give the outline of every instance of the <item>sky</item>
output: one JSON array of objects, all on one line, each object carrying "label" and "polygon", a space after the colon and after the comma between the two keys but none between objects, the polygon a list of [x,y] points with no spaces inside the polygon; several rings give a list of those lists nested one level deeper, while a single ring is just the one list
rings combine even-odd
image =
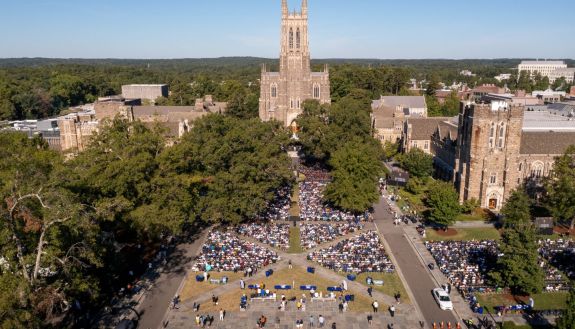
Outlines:
[{"label": "sky", "polygon": [[[235,56],[278,57],[281,11],[280,0],[0,0],[0,58],[21,57],[86,58],[198,58]],[[572,17],[575,7],[575,0],[552,0],[548,2],[524,0],[308,0],[311,58],[370,58],[393,59],[444,58],[458,59],[467,58],[575,58],[575,24]],[[299,9],[302,0],[288,0],[290,9]]]}]

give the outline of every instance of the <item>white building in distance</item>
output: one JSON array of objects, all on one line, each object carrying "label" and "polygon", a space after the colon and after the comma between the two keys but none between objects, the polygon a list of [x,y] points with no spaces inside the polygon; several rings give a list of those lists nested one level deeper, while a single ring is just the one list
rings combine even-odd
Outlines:
[{"label": "white building in distance", "polygon": [[565,77],[567,83],[572,83],[574,79],[575,73],[575,68],[568,68],[564,61],[522,61],[518,66],[518,72],[524,71],[528,71],[532,76],[537,72],[543,76],[549,78],[550,83],[553,83],[558,78]]}]

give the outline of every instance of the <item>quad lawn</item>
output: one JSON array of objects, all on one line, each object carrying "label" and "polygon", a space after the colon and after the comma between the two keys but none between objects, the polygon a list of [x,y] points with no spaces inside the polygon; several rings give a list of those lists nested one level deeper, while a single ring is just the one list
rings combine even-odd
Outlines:
[{"label": "quad lawn", "polygon": [[[490,312],[495,313],[494,307],[506,305],[527,304],[529,297],[521,296],[513,296],[509,294],[475,294],[481,306],[488,308]],[[533,295],[534,303],[534,310],[549,310],[566,309],[566,301],[568,296],[568,292],[551,292],[549,293],[542,293]]]},{"label": "quad lawn", "polygon": [[356,281],[366,286],[366,290],[367,292],[366,278],[369,276],[376,280],[384,280],[384,286],[375,286],[377,285],[370,286],[376,291],[378,291],[384,294],[392,297],[399,292],[401,296],[401,303],[410,303],[410,300],[406,290],[398,274],[396,273],[388,273],[375,272],[371,273],[364,273],[357,275]]},{"label": "quad lawn", "polygon": [[[277,296],[277,301],[274,305],[278,304],[280,299],[281,294],[285,294],[286,298],[296,297],[299,301],[303,294],[306,294],[308,302],[310,304],[309,291],[300,291],[298,286],[311,284],[317,286],[318,292],[322,292],[325,297],[328,286],[338,286],[340,282],[335,282],[327,279],[317,274],[308,273],[304,268],[295,266],[292,269],[283,269],[275,273],[269,277],[262,278],[256,282],[249,282],[249,284],[263,283],[272,292],[275,285],[287,284],[292,285],[297,289],[276,291]],[[203,303],[200,308],[201,312],[205,311],[209,312],[219,311],[220,307],[228,311],[237,311],[239,307],[240,298],[244,293],[249,296],[250,290],[241,290],[238,283],[233,283],[237,288],[225,294],[218,296],[219,300],[219,305],[213,305],[210,299]],[[351,289],[346,293],[355,295],[355,300],[349,303],[349,310],[355,312],[368,312],[372,309],[371,304],[374,301],[368,297],[366,291],[359,292]],[[380,308],[385,310],[387,306],[379,300]]]},{"label": "quad lawn", "polygon": [[442,230],[428,229],[426,231],[426,240],[433,241],[457,240],[461,241],[476,240],[500,240],[500,233],[497,229],[493,228],[461,228],[455,229],[451,228],[446,232]]},{"label": "quad lawn", "polygon": [[[190,272],[188,276],[180,294],[181,300],[184,301],[194,299],[199,296],[216,288],[220,285],[210,283],[205,281],[203,282],[197,282],[195,278],[197,274],[203,274],[203,272]],[[220,279],[224,276],[228,276],[228,285],[239,279],[243,277],[243,272],[209,272],[210,279]]]},{"label": "quad lawn", "polygon": [[289,230],[289,248],[287,252],[292,254],[304,252],[301,246],[300,234],[300,230],[299,226],[294,226],[296,227],[291,226]]}]

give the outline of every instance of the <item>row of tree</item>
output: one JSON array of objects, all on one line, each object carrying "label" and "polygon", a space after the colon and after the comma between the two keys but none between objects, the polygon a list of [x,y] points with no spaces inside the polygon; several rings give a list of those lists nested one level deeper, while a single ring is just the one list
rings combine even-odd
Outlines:
[{"label": "row of tree", "polygon": [[379,178],[384,174],[382,162],[383,155],[380,143],[372,137],[370,125],[370,108],[366,100],[359,100],[348,96],[331,105],[321,105],[316,101],[306,101],[303,105],[303,114],[298,117],[297,121],[299,128],[299,142],[305,161],[309,163],[317,163],[332,170],[333,181],[326,187],[325,201],[339,208],[359,213],[368,209],[379,197],[377,186]]},{"label": "row of tree", "polygon": [[200,223],[238,222],[263,212],[278,188],[292,182],[288,159],[284,149],[289,142],[289,134],[277,123],[263,123],[258,120],[242,120],[229,116],[209,115],[196,122],[194,128],[175,146],[167,148],[161,128],[116,119],[102,127],[86,151],[67,161],[59,154],[49,150],[41,139],[28,139],[26,135],[14,132],[0,132],[0,323],[4,328],[32,328],[46,325],[65,326],[106,305],[112,296],[134,279],[128,272],[140,273],[157,250],[157,244],[165,243],[162,237],[178,234]]}]

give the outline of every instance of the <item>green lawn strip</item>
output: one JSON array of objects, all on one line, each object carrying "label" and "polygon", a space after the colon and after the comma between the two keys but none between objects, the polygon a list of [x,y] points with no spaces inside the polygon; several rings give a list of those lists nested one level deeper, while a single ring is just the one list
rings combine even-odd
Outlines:
[{"label": "green lawn strip", "polygon": [[[527,304],[529,297],[519,296],[515,297],[508,294],[476,294],[478,301],[483,308],[488,308],[490,312],[495,313],[494,307],[498,306],[518,304],[522,303]],[[548,310],[565,309],[568,293],[566,292],[552,292],[548,293],[541,293],[532,295],[535,305],[534,310]]]},{"label": "green lawn strip", "polygon": [[300,230],[299,226],[294,226],[296,227],[291,226],[293,227],[290,227],[289,248],[287,252],[290,253],[299,253],[303,252],[303,250],[301,246],[300,234]]},{"label": "green lawn strip", "polygon": [[299,216],[300,212],[299,201],[299,181],[298,183],[294,185],[292,194],[291,199],[291,203],[289,212],[290,216]]},{"label": "green lawn strip", "polygon": [[485,220],[485,218],[483,216],[475,214],[459,214],[461,215],[457,216],[456,221],[480,221],[484,222]]},{"label": "green lawn strip", "polygon": [[457,228],[457,234],[450,236],[443,236],[433,229],[426,229],[426,240],[433,241],[458,240],[460,241],[477,240],[498,240],[501,238],[500,233],[497,229],[493,228]]},{"label": "green lawn strip", "polygon": [[366,286],[367,290],[366,279],[369,275],[371,277],[375,280],[384,280],[384,286],[379,286],[373,285],[372,288],[384,294],[392,297],[399,292],[401,296],[401,302],[410,303],[410,300],[406,290],[398,274],[394,272],[395,273],[387,273],[374,272],[370,273],[362,273],[357,276],[356,281]]}]

